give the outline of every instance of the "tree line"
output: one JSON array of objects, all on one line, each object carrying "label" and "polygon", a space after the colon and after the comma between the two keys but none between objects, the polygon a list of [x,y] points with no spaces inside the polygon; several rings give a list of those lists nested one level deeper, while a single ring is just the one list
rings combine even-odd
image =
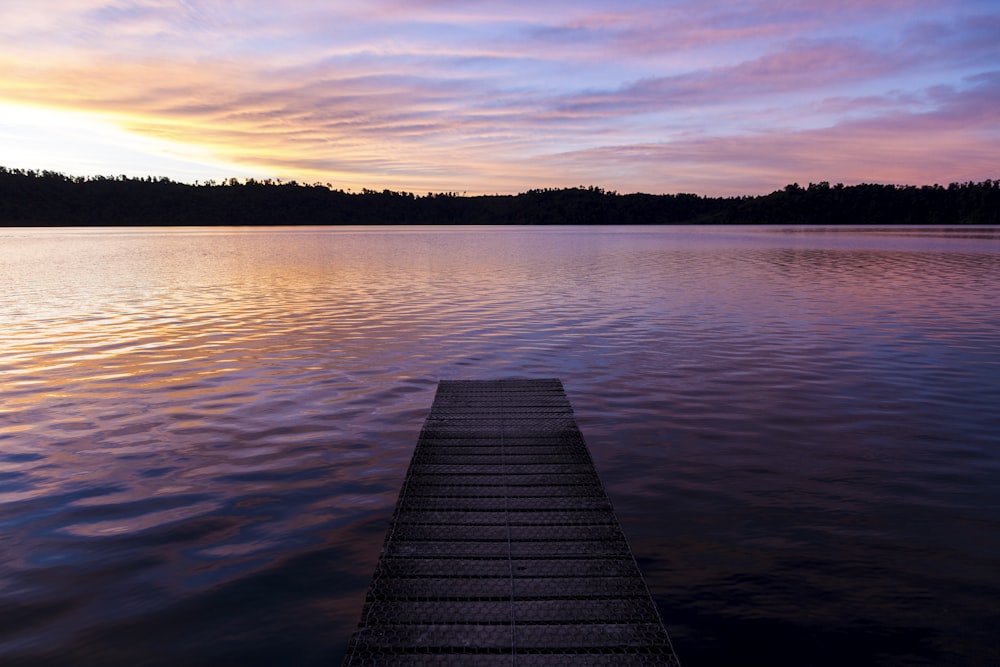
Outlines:
[{"label": "tree line", "polygon": [[691,194],[621,194],[594,186],[531,190],[515,195],[463,196],[456,192],[417,194],[389,190],[350,192],[326,184],[247,179],[187,184],[165,178],[117,176],[76,177],[54,172],[0,167],[0,226],[209,225],[407,225],[440,224],[498,225],[687,224],[937,225],[1000,224],[1000,180],[917,186],[811,183],[805,187],[795,184],[761,196],[707,197]]}]

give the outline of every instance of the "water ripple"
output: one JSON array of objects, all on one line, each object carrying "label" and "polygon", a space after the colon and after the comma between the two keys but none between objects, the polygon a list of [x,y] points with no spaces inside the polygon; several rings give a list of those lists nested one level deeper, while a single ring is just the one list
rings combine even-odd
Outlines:
[{"label": "water ripple", "polygon": [[[336,660],[354,624],[415,439],[439,378],[561,377],[685,665],[728,663],[746,651],[791,665],[767,646],[793,645],[814,661],[895,664],[987,664],[995,645],[986,623],[1000,590],[1000,498],[994,481],[1000,470],[1000,357],[996,344],[1000,251],[995,230],[893,230],[657,229],[293,229],[14,230],[0,249],[0,322],[0,531],[0,661],[46,664],[170,663],[311,664]],[[147,644],[122,637],[154,637],[163,654],[150,657]]]}]

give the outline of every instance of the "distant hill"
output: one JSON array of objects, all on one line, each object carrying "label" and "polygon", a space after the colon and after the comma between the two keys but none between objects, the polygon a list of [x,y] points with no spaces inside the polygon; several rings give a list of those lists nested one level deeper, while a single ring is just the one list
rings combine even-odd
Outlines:
[{"label": "distant hill", "polygon": [[73,177],[50,171],[33,171],[0,167],[0,226],[205,225],[253,225],[518,224],[548,225],[681,224],[939,225],[1000,224],[1000,180],[925,186],[811,184],[802,188],[796,183],[766,195],[722,198],[683,194],[663,195],[623,194],[594,187],[531,190],[517,195],[461,196],[456,193],[430,193],[423,196],[386,190],[351,193],[317,184],[230,179],[222,183],[182,184],[165,178]]}]

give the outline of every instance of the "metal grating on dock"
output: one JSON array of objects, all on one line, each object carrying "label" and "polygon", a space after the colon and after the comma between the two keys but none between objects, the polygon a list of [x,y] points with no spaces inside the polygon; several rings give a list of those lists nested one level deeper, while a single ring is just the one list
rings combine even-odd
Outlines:
[{"label": "metal grating on dock", "polygon": [[344,665],[677,665],[668,637],[591,460],[560,380],[442,381],[418,441],[367,597],[359,626],[351,640]]}]

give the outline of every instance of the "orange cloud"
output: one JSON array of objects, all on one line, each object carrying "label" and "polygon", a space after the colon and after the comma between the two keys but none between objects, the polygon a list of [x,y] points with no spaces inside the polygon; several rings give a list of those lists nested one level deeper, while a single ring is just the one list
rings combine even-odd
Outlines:
[{"label": "orange cloud", "polygon": [[[1000,54],[994,35],[999,18],[974,2],[963,12],[918,0],[789,5],[773,0],[722,8],[693,3],[554,3],[540,7],[494,2],[470,4],[442,0],[408,3],[387,0],[346,8],[290,0],[280,6],[258,0],[229,4],[151,0],[119,2],[53,0],[45,10],[0,10],[0,101],[78,112],[116,124],[125,132],[206,153],[205,164],[234,165],[264,176],[337,182],[337,186],[487,192],[590,183],[623,190],[672,191],[677,183],[702,193],[735,192],[797,174],[806,158],[832,171],[816,178],[859,180],[910,174],[947,180],[952,164],[987,169],[975,149],[994,146],[997,121],[988,119],[976,136],[947,124],[953,97],[985,89],[981,81]],[[882,160],[904,145],[923,145],[940,153],[920,172],[912,165],[892,169]],[[59,154],[52,153],[52,165],[35,165],[61,170]]]}]

